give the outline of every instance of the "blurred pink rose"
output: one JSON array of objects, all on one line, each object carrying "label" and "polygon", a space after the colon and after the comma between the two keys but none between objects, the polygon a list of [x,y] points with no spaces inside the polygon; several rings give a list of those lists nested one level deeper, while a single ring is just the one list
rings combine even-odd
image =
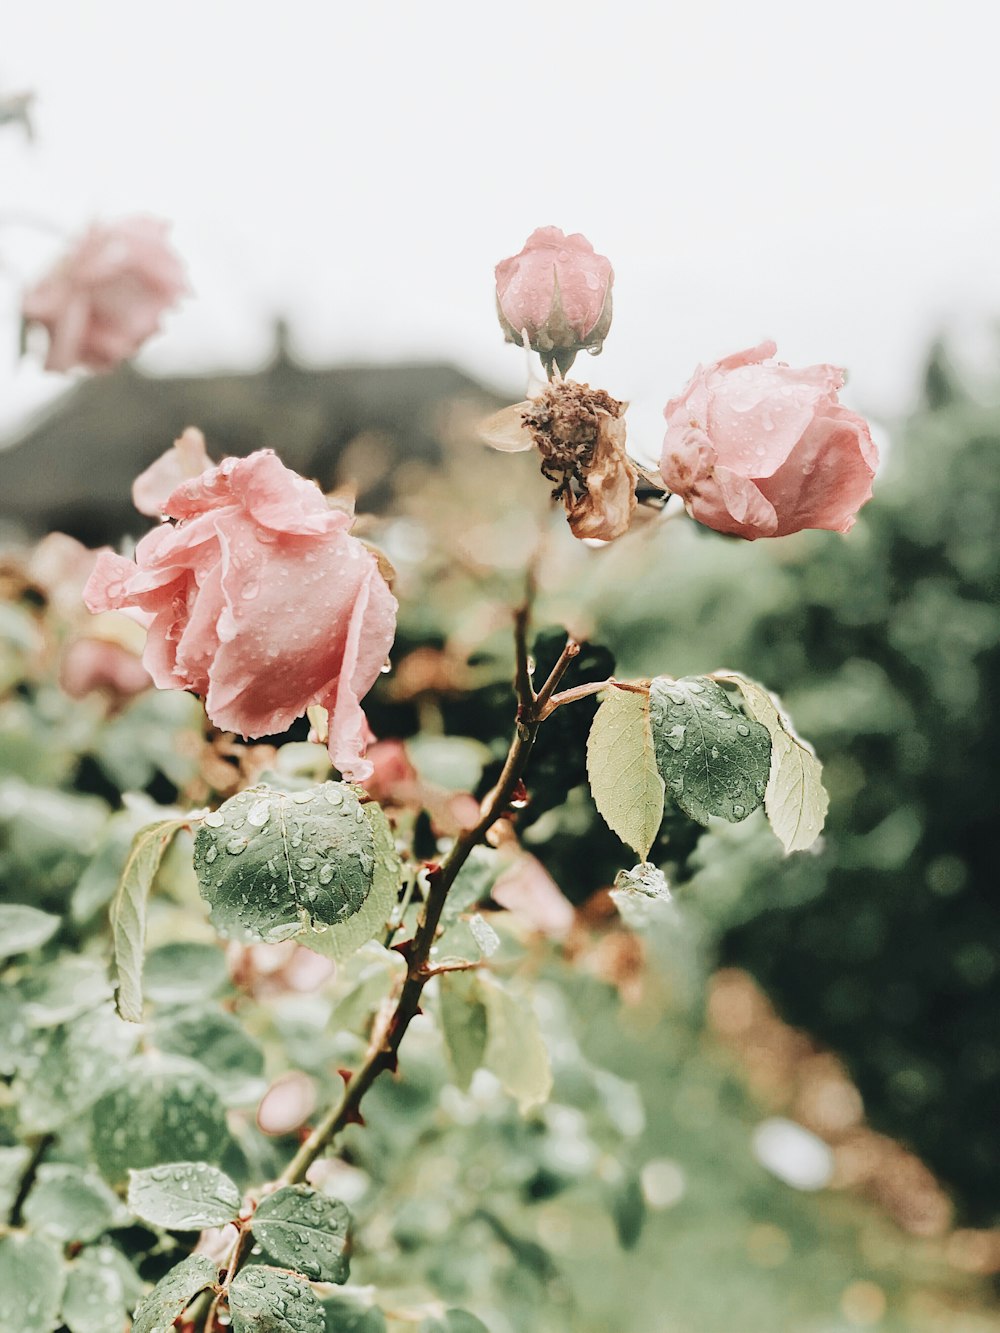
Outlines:
[{"label": "blurred pink rose", "polygon": [[611,323],[613,270],[608,258],[597,254],[582,233],[565,236],[558,227],[543,227],[534,231],[519,254],[501,261],[495,268],[498,315],[507,341],[522,345],[525,332],[530,346],[548,363],[555,362],[565,375],[577,352],[585,348],[600,351]]},{"label": "blurred pink rose", "polygon": [[80,638],[69,645],[63,657],[60,670],[60,682],[65,692],[73,698],[80,699],[95,690],[100,690],[118,698],[126,699],[150,687],[153,681],[139,657],[121,644],[108,640],[93,638]]},{"label": "blurred pink rose", "polygon": [[135,508],[144,515],[160,518],[171,494],[182,483],[196,477],[214,465],[207,454],[204,436],[198,428],[188,427],[172,446],[147,468],[133,483],[132,498]]},{"label": "blurred pink rose", "polygon": [[771,341],[734,355],[697,371],[681,395],[667,403],[664,414],[668,423],[661,461],[662,476],[669,490],[682,496],[693,518],[718,531],[749,539],[785,535],[809,528],[849,531],[861,506],[870,499],[878,455],[865,419],[838,404],[837,393],[844,381],[841,369],[825,365],[796,369],[771,360],[777,348]]},{"label": "blurred pink rose", "polygon": [[331,960],[290,940],[273,944],[264,943],[242,944],[234,942],[227,947],[227,964],[233,983],[257,996],[273,996],[294,992],[305,993],[317,990],[336,973],[336,964]]},{"label": "blurred pink rose", "polygon": [[306,1122],[316,1108],[318,1097],[315,1081],[302,1071],[292,1071],[278,1077],[264,1094],[257,1111],[257,1125],[263,1133],[273,1136],[281,1136],[294,1132]]},{"label": "blurred pink rose", "polygon": [[160,317],[188,289],[181,261],[166,242],[167,224],[151,218],[137,217],[106,225],[94,225],[50,273],[25,294],[22,305],[23,320],[45,326],[50,339],[45,369],[64,372],[78,366],[106,372],[137,353],[144,342],[160,328]]},{"label": "blurred pink rose", "polygon": [[549,938],[559,941],[564,940],[572,928],[575,918],[574,908],[538,859],[529,854],[523,854],[497,879],[490,892],[494,901],[518,917],[533,930]]},{"label": "blurred pink rose", "polygon": [[175,489],[164,511],[178,522],[157,527],[138,543],[135,562],[106,550],[101,553],[83,594],[91,612],[134,607],[150,617],[144,661],[157,687],[191,690],[204,697],[207,715],[218,728],[254,738],[283,731],[313,703],[329,709],[329,750],[333,763],[349,779],[362,782],[373,770],[363,757],[369,731],[359,702],[376,681],[393,641],[397,604],[370,549],[348,533],[353,518],[342,510],[330,510],[319,488],[284,466],[271,450],[262,450],[244,459],[231,458]]}]

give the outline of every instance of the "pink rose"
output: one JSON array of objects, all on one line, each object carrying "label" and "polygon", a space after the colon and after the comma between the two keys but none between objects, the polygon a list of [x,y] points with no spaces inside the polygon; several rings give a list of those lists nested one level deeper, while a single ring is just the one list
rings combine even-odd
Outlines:
[{"label": "pink rose", "polygon": [[608,258],[597,254],[582,233],[565,236],[558,227],[543,227],[534,231],[519,254],[501,261],[495,268],[498,315],[507,341],[522,345],[525,333],[529,344],[549,366],[554,362],[565,375],[578,351],[586,348],[599,353],[611,323],[613,270]]},{"label": "pink rose", "polygon": [[82,699],[91,692],[99,690],[119,699],[127,699],[149,688],[152,683],[149,673],[136,655],[123,645],[109,640],[93,638],[80,638],[71,643],[64,655],[60,670],[60,682],[64,691],[73,698]]},{"label": "pink rose", "polygon": [[166,242],[167,223],[138,216],[111,225],[93,225],[75,247],[23,298],[22,313],[25,322],[42,324],[50,337],[45,369],[65,372],[76,366],[106,372],[137,353],[144,342],[160,328],[160,316],[188,289],[180,260]]},{"label": "pink rose", "polygon": [[333,763],[349,779],[362,782],[373,770],[363,757],[369,732],[359,701],[376,681],[393,641],[397,604],[370,549],[349,533],[352,515],[329,508],[319,488],[284,466],[271,450],[262,450],[244,459],[230,459],[177,487],[164,506],[166,514],[177,521],[156,527],[137,544],[135,562],[106,550],[101,553],[83,594],[90,611],[132,608],[150,620],[143,660],[157,687],[190,690],[204,697],[208,717],[220,728],[253,738],[281,732],[315,703],[330,712],[329,749]]},{"label": "pink rose", "polygon": [[683,497],[692,516],[712,529],[751,540],[764,536],[782,536],[808,528],[849,531],[861,506],[870,499],[878,454],[865,420],[837,403],[837,392],[845,380],[839,368],[822,365],[797,370],[771,360],[777,348],[771,341],[732,356],[697,371],[681,395],[667,403],[664,414],[668,423],[660,465],[666,487]]},{"label": "pink rose", "polygon": [[135,479],[132,489],[133,504],[140,513],[152,517],[160,517],[171,494],[182,482],[195,478],[214,465],[207,454],[204,437],[201,431],[189,426],[172,446]]}]

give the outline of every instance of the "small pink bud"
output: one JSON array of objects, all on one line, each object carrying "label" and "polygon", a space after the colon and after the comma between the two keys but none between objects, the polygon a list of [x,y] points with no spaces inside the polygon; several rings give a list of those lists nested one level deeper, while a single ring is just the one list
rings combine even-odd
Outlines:
[{"label": "small pink bud", "polygon": [[588,240],[580,233],[567,236],[557,227],[542,227],[533,232],[518,255],[503,260],[495,267],[498,316],[507,341],[521,345],[525,342],[540,355],[548,371],[554,365],[565,375],[580,350],[600,351],[611,323],[613,271],[609,259],[596,253]]},{"label": "small pink bud", "polygon": [[840,405],[837,394],[844,381],[843,371],[827,364],[795,369],[774,360],[775,343],[769,342],[698,369],[682,393],[665,406],[666,428],[660,469],[667,488],[683,497],[690,515],[713,530],[749,539],[780,536],[811,528],[847,532],[853,525],[857,512],[870,498],[879,455],[864,418]]}]

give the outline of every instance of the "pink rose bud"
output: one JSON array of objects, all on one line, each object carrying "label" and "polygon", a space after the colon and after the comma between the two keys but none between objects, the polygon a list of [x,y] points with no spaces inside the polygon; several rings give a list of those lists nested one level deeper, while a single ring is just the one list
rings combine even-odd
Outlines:
[{"label": "pink rose bud", "polygon": [[519,254],[502,261],[495,267],[498,316],[507,341],[522,345],[526,339],[532,349],[539,352],[548,372],[554,363],[564,375],[581,349],[599,353],[611,323],[613,271],[609,259],[596,253],[588,240],[579,232],[566,237],[558,227],[543,227],[534,231]]},{"label": "pink rose bud", "polygon": [[318,1097],[315,1081],[302,1071],[292,1071],[277,1078],[265,1093],[258,1107],[256,1124],[263,1133],[273,1136],[281,1136],[292,1133],[301,1127],[308,1119],[316,1108]]},{"label": "pink rose bud", "polygon": [[159,328],[161,315],[188,290],[182,263],[166,241],[167,224],[151,218],[135,217],[110,225],[93,225],[75,247],[23,298],[22,313],[25,322],[43,325],[50,337],[45,369],[65,372],[78,365],[96,371],[108,371],[135,354]]},{"label": "pink rose bud", "polygon": [[373,768],[363,757],[369,733],[360,701],[376,681],[393,643],[397,605],[371,550],[349,533],[352,515],[329,508],[319,488],[284,466],[271,450],[261,450],[244,459],[230,458],[177,488],[165,503],[165,514],[178,521],[157,526],[138,543],[134,561],[103,550],[83,593],[89,610],[137,609],[150,617],[143,660],[157,687],[190,690],[204,697],[207,716],[217,727],[252,738],[281,733],[313,703],[325,707],[331,715],[328,746],[333,764],[350,780],[364,781]]},{"label": "pink rose bud", "polygon": [[864,418],[838,404],[837,393],[845,380],[841,369],[824,365],[795,369],[771,359],[777,348],[773,342],[733,355],[697,371],[681,395],[668,403],[664,412],[667,424],[660,469],[667,488],[683,497],[692,517],[717,531],[746,538],[782,536],[809,528],[848,532],[859,509],[871,498],[878,453]]}]

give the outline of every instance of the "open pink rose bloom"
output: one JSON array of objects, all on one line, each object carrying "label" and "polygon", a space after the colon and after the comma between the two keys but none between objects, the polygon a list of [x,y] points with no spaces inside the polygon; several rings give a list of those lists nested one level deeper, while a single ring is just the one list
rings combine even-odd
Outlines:
[{"label": "open pink rose bloom", "polygon": [[159,329],[161,316],[188,289],[181,261],[166,242],[167,224],[148,217],[136,217],[113,224],[92,226],[72,250],[23,298],[22,313],[25,322],[43,325],[50,336],[45,369],[64,372],[78,366],[97,371],[108,371],[137,353],[145,341]]},{"label": "open pink rose bloom", "polygon": [[519,254],[501,261],[495,268],[498,315],[507,340],[521,345],[526,333],[529,346],[543,354],[562,351],[567,355],[555,358],[564,374],[580,349],[600,350],[611,323],[613,270],[609,259],[596,253],[588,240],[579,232],[566,236],[558,227],[536,228]]},{"label": "open pink rose bloom", "polygon": [[163,505],[164,513],[177,521],[156,527],[137,544],[134,562],[107,550],[101,553],[83,594],[91,612],[125,608],[148,623],[144,662],[157,687],[190,690],[204,697],[207,715],[216,726],[251,738],[282,732],[312,704],[329,711],[329,750],[333,764],[350,780],[363,781],[373,768],[363,757],[370,734],[360,703],[379,675],[394,638],[397,603],[379,570],[376,556],[349,532],[352,515],[329,508],[319,488],[284,466],[271,450],[261,450],[244,459],[230,458],[177,486]]},{"label": "open pink rose bloom", "polygon": [[785,535],[809,528],[849,531],[861,506],[870,498],[878,454],[865,419],[840,405],[836,396],[844,381],[842,370],[825,364],[797,370],[773,360],[776,344],[769,342],[698,369],[681,395],[670,401],[664,411],[667,425],[660,465],[666,487],[683,497],[691,516],[714,530],[750,539]]}]

